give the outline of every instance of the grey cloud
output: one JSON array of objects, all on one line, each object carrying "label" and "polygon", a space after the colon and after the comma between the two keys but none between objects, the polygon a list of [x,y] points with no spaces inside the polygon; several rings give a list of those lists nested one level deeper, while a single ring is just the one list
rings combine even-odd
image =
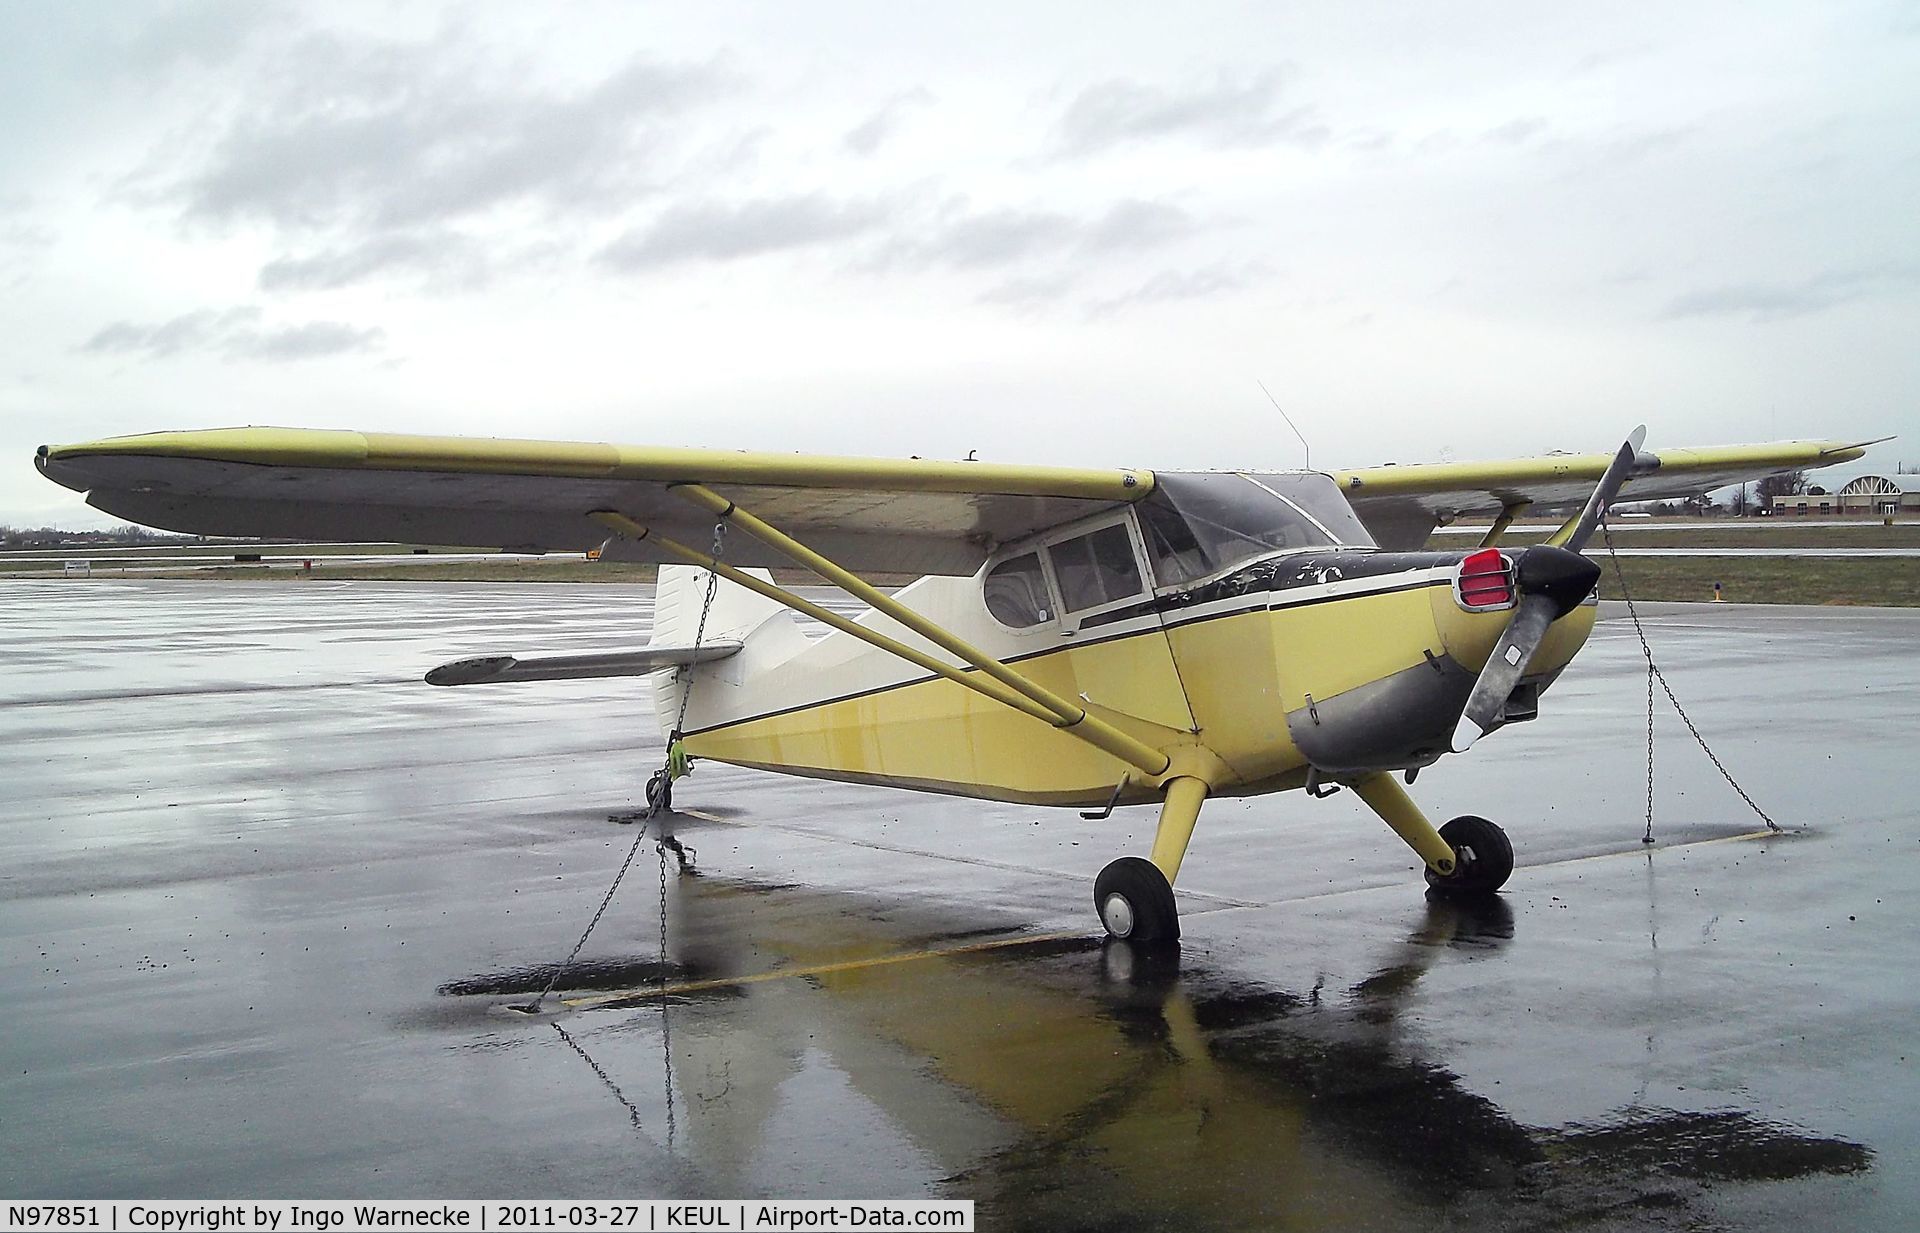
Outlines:
[{"label": "grey cloud", "polygon": [[506,265],[560,252],[566,245],[520,246],[507,256],[475,239],[508,217],[535,221],[565,218],[572,228],[619,216],[674,175],[685,153],[678,131],[686,113],[736,88],[735,75],[718,60],[678,63],[636,57],[578,86],[543,86],[523,62],[502,63],[456,32],[412,43],[333,32],[279,39],[249,61],[264,66],[230,113],[202,116],[204,143],[187,152],[162,147],[121,188],[127,199],[176,206],[184,223],[217,229],[266,223],[285,247],[257,273],[261,289],[278,292],[335,288],[381,277],[414,277],[433,289],[474,288]]},{"label": "grey cloud", "polygon": [[1619,64],[1643,57],[1654,50],[1654,45],[1646,42],[1637,42],[1614,48],[1587,53],[1579,58],[1568,71],[1568,76],[1577,76],[1612,68]]},{"label": "grey cloud", "polygon": [[429,287],[470,288],[482,285],[493,266],[487,248],[471,238],[457,233],[433,231],[392,233],[298,257],[280,257],[261,267],[257,284],[265,291],[303,291],[335,289],[374,277],[399,274],[420,276]]},{"label": "grey cloud", "polygon": [[612,269],[629,272],[689,259],[729,260],[809,247],[875,232],[889,215],[885,206],[875,201],[837,201],[819,194],[752,200],[733,205],[714,203],[671,207],[648,225],[631,230],[601,251],[599,261]]},{"label": "grey cloud", "polygon": [[267,31],[290,24],[291,12],[251,0],[193,0],[152,12],[142,11],[140,26],[120,42],[117,48],[122,65],[137,74],[161,79],[184,64],[211,68],[234,61]]},{"label": "grey cloud", "polygon": [[442,223],[496,208],[530,202],[569,209],[590,198],[626,198],[648,187],[649,159],[663,119],[721,89],[725,75],[714,66],[663,65],[637,59],[577,94],[557,94],[491,79],[455,52],[438,45],[352,45],[330,36],[314,36],[299,43],[298,66],[279,93],[245,109],[218,140],[206,164],[177,186],[189,218],[221,224],[258,219],[291,229],[357,226],[387,229]]},{"label": "grey cloud", "polygon": [[1199,225],[1188,212],[1170,204],[1132,199],[1119,202],[1097,217],[1087,218],[1055,211],[1000,209],[971,213],[949,206],[945,216],[918,230],[914,239],[896,241],[889,254],[892,259],[970,269],[999,267],[1023,260],[1083,253],[1160,247],[1197,232]]},{"label": "grey cloud", "polygon": [[1025,262],[1163,247],[1197,232],[1201,225],[1182,208],[1163,202],[1122,200],[1095,217],[1041,209],[998,208],[974,211],[960,198],[936,204],[919,197],[844,200],[817,193],[743,201],[676,206],[613,241],[597,257],[602,266],[630,273],[686,260],[726,261],[831,245],[852,246],[855,267],[874,274],[896,269],[997,270]]},{"label": "grey cloud", "polygon": [[981,303],[1020,310],[1033,311],[1058,302],[1066,297],[1073,289],[1073,280],[1063,276],[1010,279],[990,289],[977,298]]},{"label": "grey cloud", "polygon": [[0,245],[14,248],[33,249],[51,247],[58,239],[58,233],[54,228],[34,223],[0,222]]},{"label": "grey cloud", "polygon": [[1043,250],[1055,250],[1069,246],[1083,231],[1082,225],[1071,216],[1057,212],[999,209],[959,217],[930,232],[914,249],[920,259],[967,268],[1005,265]]},{"label": "grey cloud", "polygon": [[126,321],[115,322],[103,328],[83,345],[82,351],[103,354],[126,354],[143,353],[149,358],[162,358],[187,350],[207,347],[260,319],[261,310],[256,307],[241,307],[227,310],[201,309],[154,325],[139,325]]},{"label": "grey cloud", "polygon": [[1621,134],[1601,140],[1593,146],[1592,157],[1595,164],[1606,167],[1619,167],[1636,163],[1679,146],[1692,134],[1689,127],[1670,127]]},{"label": "grey cloud", "polygon": [[1256,146],[1279,142],[1313,145],[1325,140],[1331,132],[1311,107],[1301,106],[1279,111],[1282,79],[1278,70],[1268,70],[1240,80],[1223,73],[1207,84],[1177,90],[1121,79],[1091,85],[1076,96],[1055,123],[1052,138],[1053,151],[1060,157],[1084,157],[1136,142],[1164,138],[1185,138],[1220,147]]},{"label": "grey cloud", "polygon": [[775,138],[775,130],[770,126],[762,125],[718,140],[702,151],[681,170],[698,178],[726,179],[753,172],[763,161],[766,151]]},{"label": "grey cloud", "polygon": [[1542,118],[1534,116],[1518,118],[1488,131],[1485,135],[1485,140],[1498,144],[1515,145],[1523,144],[1548,129],[1547,122]]},{"label": "grey cloud", "polygon": [[10,292],[27,286],[43,266],[48,253],[58,241],[58,232],[52,227],[33,222],[10,221],[4,209],[0,207],[0,257],[0,287]]},{"label": "grey cloud", "polygon": [[1670,301],[1663,315],[1671,319],[1697,317],[1742,317],[1759,324],[1815,314],[1852,301],[1920,285],[1920,267],[1891,265],[1867,269],[1832,270],[1795,282],[1731,285],[1685,294]]},{"label": "grey cloud", "polygon": [[277,361],[303,360],[378,349],[384,343],[384,332],[377,328],[359,328],[341,322],[321,321],[261,328],[262,310],[252,305],[223,310],[201,309],[160,323],[144,325],[122,320],[102,328],[80,348],[84,353],[138,356],[149,360],[165,358],[191,351],[215,353],[230,359]]},{"label": "grey cloud", "polygon": [[1125,293],[1091,303],[1087,310],[1090,317],[1108,317],[1134,307],[1152,304],[1214,298],[1242,291],[1271,275],[1271,269],[1262,262],[1249,262],[1236,267],[1217,265],[1189,271],[1163,271]]},{"label": "grey cloud", "polygon": [[932,96],[925,88],[916,88],[893,97],[858,126],[848,131],[842,139],[843,146],[854,153],[865,156],[873,154],[897,129],[905,113],[910,107],[931,102]]},{"label": "grey cloud", "polygon": [[59,239],[59,232],[48,220],[49,211],[39,210],[34,200],[26,194],[0,195],[0,249],[6,252],[5,286],[14,287],[24,285]]},{"label": "grey cloud", "polygon": [[1132,199],[1118,202],[1093,224],[1087,235],[1088,246],[1095,248],[1138,248],[1158,246],[1184,237],[1197,229],[1196,221],[1184,210],[1166,203]]},{"label": "grey cloud", "polygon": [[244,331],[236,334],[227,341],[225,351],[230,357],[259,359],[270,361],[294,361],[376,350],[384,344],[385,332],[378,328],[357,328],[342,322],[313,321],[296,325],[261,331]]}]

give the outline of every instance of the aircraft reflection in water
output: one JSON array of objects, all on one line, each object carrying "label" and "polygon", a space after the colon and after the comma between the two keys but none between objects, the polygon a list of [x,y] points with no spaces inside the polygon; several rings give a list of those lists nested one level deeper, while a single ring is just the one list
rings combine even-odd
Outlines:
[{"label": "aircraft reflection in water", "polygon": [[[1514,934],[1505,903],[1429,901],[1402,942],[1370,976],[1348,987],[1274,988],[1162,951],[1072,937],[999,947],[975,929],[952,933],[925,903],[909,905],[703,876],[679,881],[673,935],[687,941],[674,978],[705,989],[670,1003],[671,1114],[662,1095],[657,1009],[639,998],[611,1024],[607,1010],[564,1021],[566,1038],[625,1106],[646,1147],[640,1165],[681,1195],[808,1194],[826,1172],[859,1179],[862,1193],[975,1198],[982,1227],[1427,1227],[1441,1214],[1493,1227],[1533,1227],[1544,1221],[1698,1219],[1704,1182],[1781,1179],[1869,1168],[1872,1153],[1854,1142],[1809,1136],[1741,1114],[1634,1109],[1598,1127],[1528,1128],[1461,1082],[1398,1022],[1409,995],[1431,965],[1490,956]],[[442,993],[509,993],[545,984],[545,970],[453,981]],[[804,1107],[792,1097],[792,1080],[822,1066],[836,1073],[836,1094]],[[657,964],[638,963],[567,981],[575,988],[657,975]],[[811,973],[741,984],[716,979],[777,969]],[[796,1144],[806,1158],[772,1179],[780,1146]],[[941,953],[907,962],[861,963],[931,947]],[[658,1141],[670,1115],[678,1120],[671,1158]],[[885,1116],[848,1107],[849,1095]]]}]

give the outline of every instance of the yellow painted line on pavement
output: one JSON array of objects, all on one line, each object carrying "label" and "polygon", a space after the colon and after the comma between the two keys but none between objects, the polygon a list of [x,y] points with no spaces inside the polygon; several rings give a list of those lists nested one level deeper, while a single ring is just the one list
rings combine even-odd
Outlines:
[{"label": "yellow painted line on pavement", "polygon": [[1664,851],[1675,851],[1719,844],[1791,837],[1794,832],[1788,831],[1757,830],[1738,834],[1669,844],[1642,845],[1638,848],[1555,861],[1533,866],[1518,866],[1516,870],[1531,868],[1556,868],[1574,864],[1642,855],[1656,855]]},{"label": "yellow painted line on pavement", "polygon": [[590,996],[560,999],[562,1005],[573,1010],[590,1009],[656,997],[688,994],[780,980],[820,976],[1033,945],[1089,937],[1085,930],[1026,935],[958,946],[880,955],[862,959],[775,969],[767,971],[634,989]]}]

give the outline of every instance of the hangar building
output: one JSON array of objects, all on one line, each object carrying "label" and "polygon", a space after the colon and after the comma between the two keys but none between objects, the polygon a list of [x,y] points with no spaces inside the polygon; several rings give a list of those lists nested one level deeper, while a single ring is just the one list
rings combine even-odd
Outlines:
[{"label": "hangar building", "polygon": [[1773,498],[1772,514],[1789,516],[1920,514],[1920,474],[1896,474],[1891,476],[1866,475],[1852,480],[1833,493],[1808,493],[1777,495]]}]

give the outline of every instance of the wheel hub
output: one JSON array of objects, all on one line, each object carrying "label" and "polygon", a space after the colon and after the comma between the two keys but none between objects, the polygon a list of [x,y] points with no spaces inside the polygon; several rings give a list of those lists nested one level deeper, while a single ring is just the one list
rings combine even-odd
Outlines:
[{"label": "wheel hub", "polygon": [[1100,907],[1102,920],[1109,933],[1118,938],[1125,938],[1130,935],[1134,927],[1134,914],[1132,906],[1124,896],[1116,893],[1108,895]]}]

